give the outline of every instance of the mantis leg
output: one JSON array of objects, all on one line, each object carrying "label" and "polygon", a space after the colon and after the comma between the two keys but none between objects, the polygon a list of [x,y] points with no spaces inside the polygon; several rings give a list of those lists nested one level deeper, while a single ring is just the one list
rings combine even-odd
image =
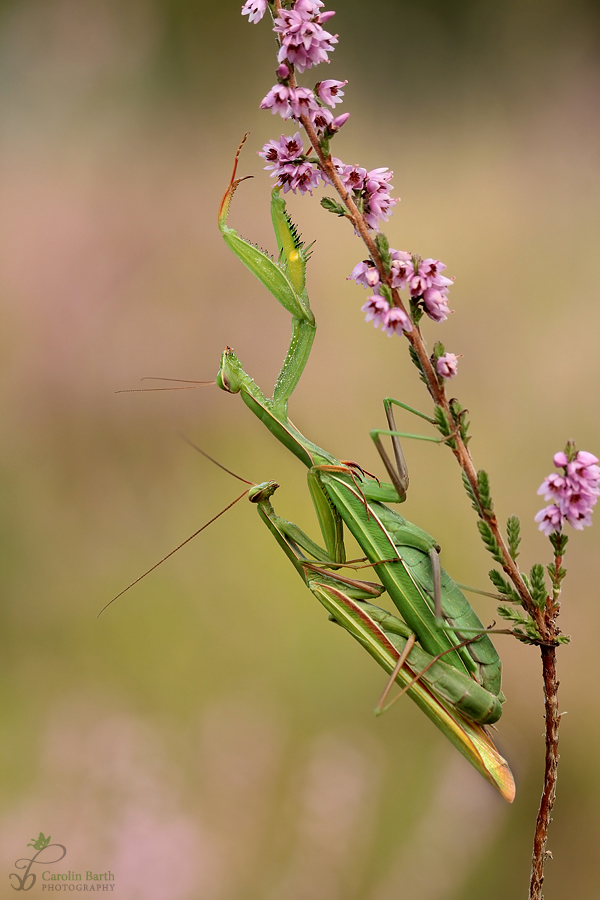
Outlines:
[{"label": "mantis leg", "polygon": [[[370,431],[370,435],[374,442],[390,479],[402,501],[405,499],[409,484],[408,469],[400,442],[400,437],[434,442],[438,442],[437,438],[421,435],[398,432],[396,424],[392,405],[396,405],[434,424],[434,420],[430,417],[407,405],[391,397],[386,397],[383,402],[389,429],[374,429]],[[395,468],[392,463],[380,439],[380,435],[386,435],[391,437],[395,460]]]},{"label": "mantis leg", "polygon": [[[389,429],[377,429],[371,430],[370,435],[373,440],[392,483],[401,498],[405,499],[409,484],[408,469],[400,441],[401,437],[440,443],[439,439],[434,437],[398,432],[393,409],[394,405],[406,410],[433,424],[435,420],[425,414],[406,404],[391,397],[386,397],[383,402]],[[429,553],[433,578],[434,609],[437,624],[442,628],[445,623],[443,617],[442,604],[441,568],[439,558],[439,551],[435,548],[430,548]],[[380,435],[385,435],[391,438],[396,465],[393,465],[380,439]]]}]

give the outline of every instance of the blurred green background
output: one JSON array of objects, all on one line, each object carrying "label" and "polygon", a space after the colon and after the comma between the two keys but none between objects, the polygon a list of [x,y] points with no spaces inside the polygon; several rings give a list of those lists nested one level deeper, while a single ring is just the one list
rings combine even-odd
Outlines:
[{"label": "blurred green background", "polygon": [[[237,398],[212,389],[114,396],[146,375],[212,379],[224,345],[232,345],[258,383],[269,392],[287,345],[289,317],[228,252],[216,228],[216,214],[241,134],[251,130],[240,171],[257,176],[237,192],[231,222],[242,234],[271,249],[267,179],[255,150],[284,129],[257,105],[273,83],[274,45],[267,23],[249,27],[236,2],[185,0],[4,0],[0,5],[2,397],[1,506],[3,581],[0,852],[6,897],[9,872],[40,829],[69,849],[63,869],[113,871],[123,900],[366,900],[524,897],[543,766],[543,711],[538,653],[501,637],[507,702],[496,740],[517,774],[517,800],[507,807],[408,701],[377,721],[370,712],[385,680],[381,670],[317,606],[248,505],[242,503],[96,619],[97,611],[117,592],[236,496],[239,486],[192,451],[176,434],[182,432],[247,479],[280,481],[277,510],[316,533],[302,465],[286,455]],[[393,168],[400,203],[386,231],[392,245],[443,259],[456,279],[449,322],[425,325],[427,338],[464,355],[453,389],[472,413],[474,461],[489,470],[499,515],[519,514],[526,526],[521,562],[547,561],[547,541],[535,530],[536,490],[568,437],[598,455],[598,242],[600,225],[599,4],[580,0],[485,0],[358,3],[340,0],[331,29],[341,36],[330,67],[302,79],[348,78],[344,108],[353,115],[334,145],[343,161]],[[389,340],[362,322],[363,292],[344,278],[364,253],[349,229],[307,196],[288,203],[306,239],[316,241],[308,287],[320,329],[311,360],[291,405],[292,418],[317,444],[380,471],[367,430],[384,422],[381,398],[388,393],[425,409],[428,401],[399,339]],[[595,607],[600,576],[597,531],[572,536],[562,619],[574,642],[560,651],[562,759],[545,894],[548,900],[597,897],[596,847],[600,841]],[[416,443],[407,448],[412,484],[405,514],[439,538],[446,567],[458,580],[485,587],[489,563],[450,453]],[[476,604],[485,622],[495,614],[484,600]]]}]

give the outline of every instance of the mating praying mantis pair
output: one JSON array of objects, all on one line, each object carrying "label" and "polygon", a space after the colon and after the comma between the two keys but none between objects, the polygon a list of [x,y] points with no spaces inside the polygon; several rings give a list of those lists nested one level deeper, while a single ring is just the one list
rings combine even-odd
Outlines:
[{"label": "mating praying mantis pair", "polygon": [[[433,538],[384,504],[404,502],[408,485],[407,471],[393,414],[393,405],[411,409],[393,398],[383,400],[390,429],[371,432],[392,483],[381,483],[353,462],[341,461],[303,436],[288,418],[288,401],[301,376],[309,356],[316,329],[306,290],[306,266],[310,253],[290,219],[278,187],[271,192],[271,214],[278,252],[276,261],[240,236],[226,224],[231,199],[241,179],[235,180],[239,149],[232,177],[219,211],[219,227],[228,246],[292,316],[292,334],[289,348],[270,400],[243,369],[232,348],[225,349],[217,377],[217,386],[230,393],[240,393],[244,402],[283,445],[308,467],[308,484],[325,545],[323,549],[301,530],[275,513],[271,499],[278,486],[274,481],[251,486],[247,496],[308,587],[334,620],[358,640],[483,776],[491,782],[510,803],[515,795],[514,781],[507,763],[499,754],[484,726],[500,719],[504,697],[500,689],[501,661],[485,629],[463,594],[439,564],[439,547]],[[338,571],[346,563],[343,536],[344,524],[352,534],[382,583],[376,584],[340,575]],[[386,591],[400,613],[401,618],[373,604]],[[391,436],[396,465],[395,469],[380,442],[380,435]],[[435,420],[418,413],[433,424]]]},{"label": "mating praying mantis pair", "polygon": [[[391,677],[378,710],[395,681],[483,776],[511,803],[516,792],[513,777],[505,760],[500,756],[485,727],[499,719],[504,698],[500,688],[501,662],[486,630],[457,585],[439,565],[439,546],[433,538],[384,504],[404,502],[409,479],[393,415],[393,405],[417,412],[390,397],[384,400],[389,429],[371,432],[392,483],[382,483],[353,462],[339,460],[303,436],[287,417],[288,401],[305,368],[315,335],[315,321],[306,292],[305,277],[310,248],[302,243],[277,187],[271,194],[271,215],[279,254],[275,260],[237,234],[226,222],[231,199],[241,179],[235,180],[239,149],[232,176],[219,211],[219,226],[227,245],[292,316],[292,339],[270,400],[243,369],[232,348],[224,350],[216,381],[221,390],[240,396],[271,433],[308,468],[308,484],[325,545],[323,549],[295,525],[275,514],[271,499],[279,485],[274,481],[251,485],[244,493],[257,507],[258,513],[311,592],[334,620],[363,646]],[[346,562],[343,534],[346,525],[364,553],[365,559]],[[339,568],[372,568],[381,581],[377,584],[339,574]],[[400,618],[373,603],[386,591],[397,608]],[[396,462],[395,469],[380,442],[380,435],[390,435]],[[418,412],[433,425],[435,420]]]}]

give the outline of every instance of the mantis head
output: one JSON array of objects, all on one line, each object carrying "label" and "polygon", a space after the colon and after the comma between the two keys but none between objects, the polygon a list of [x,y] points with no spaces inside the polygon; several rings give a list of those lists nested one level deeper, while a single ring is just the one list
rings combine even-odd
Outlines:
[{"label": "mantis head", "polygon": [[241,389],[243,381],[247,377],[243,371],[241,364],[232,348],[226,347],[222,355],[221,360],[220,367],[216,377],[216,382],[219,388],[230,393],[238,393]]},{"label": "mantis head", "polygon": [[257,503],[263,502],[270,499],[270,498],[279,487],[278,483],[274,481],[269,481],[253,486],[248,492],[248,498],[250,502]]}]

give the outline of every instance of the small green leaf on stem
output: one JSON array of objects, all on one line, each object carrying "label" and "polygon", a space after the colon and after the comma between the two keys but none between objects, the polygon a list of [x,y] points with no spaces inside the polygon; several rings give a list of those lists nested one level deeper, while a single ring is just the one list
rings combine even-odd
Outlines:
[{"label": "small green leaf on stem", "polygon": [[569,539],[568,536],[561,532],[554,532],[549,535],[549,539],[553,547],[555,557],[563,557]]},{"label": "small green leaf on stem", "polygon": [[[444,437],[448,437],[452,434],[454,430],[444,409],[440,406],[435,407],[434,415],[435,425]],[[455,447],[455,443],[451,438],[445,443],[454,450]]]},{"label": "small green leaf on stem", "polygon": [[319,145],[323,155],[327,159],[330,155],[330,140],[333,135],[326,131],[323,136],[319,142]]},{"label": "small green leaf on stem", "polygon": [[324,209],[337,215],[340,217],[344,217],[348,215],[346,208],[341,204],[336,201],[332,198],[328,197],[323,197],[320,202],[321,205]]},{"label": "small green leaf on stem", "polygon": [[419,375],[422,382],[427,386],[428,382],[422,367],[420,359],[415,349],[409,344],[409,352],[411,360],[419,372]]},{"label": "small green leaf on stem", "polygon": [[547,569],[553,588],[553,590],[557,595],[560,590],[561,584],[566,575],[567,571],[564,567],[560,566],[557,568],[555,564],[548,564]]},{"label": "small green leaf on stem", "polygon": [[468,429],[470,424],[467,418],[468,410],[464,409],[460,403],[456,398],[452,398],[449,403],[451,413],[456,424],[460,432],[462,438],[465,445],[469,443],[470,439],[468,435]]},{"label": "small green leaf on stem", "polygon": [[532,599],[536,606],[541,609],[545,606],[548,597],[548,593],[545,582],[544,567],[540,564],[534,564],[530,571],[529,578],[530,582]]},{"label": "small green leaf on stem", "polygon": [[501,554],[499,546],[491,529],[487,522],[480,520],[477,524],[481,536],[486,548],[490,553],[496,562],[503,566],[504,560]]},{"label": "small green leaf on stem", "polygon": [[503,577],[497,570],[493,569],[489,571],[488,575],[492,583],[501,595],[503,595],[509,602],[521,605],[521,599],[517,592],[513,587],[508,580]]},{"label": "small green leaf on stem", "polygon": [[536,643],[540,641],[541,637],[533,620],[530,616],[510,607],[498,606],[498,613],[501,617],[513,623],[515,627],[515,636],[524,643]]},{"label": "small green leaf on stem", "polygon": [[433,364],[439,357],[443,356],[445,352],[445,347],[441,341],[437,341],[434,345],[433,352],[431,359]]},{"label": "small green leaf on stem", "polygon": [[510,516],[507,522],[507,532],[510,556],[515,562],[519,554],[518,549],[521,540],[520,531],[520,519],[516,516]]},{"label": "small green leaf on stem", "polygon": [[482,508],[485,513],[493,513],[493,505],[490,493],[489,477],[484,470],[479,470],[477,473],[477,477],[479,500]]},{"label": "small green leaf on stem", "polygon": [[462,481],[468,496],[472,503],[472,507],[479,516],[481,512],[480,507],[470,482],[467,476],[466,472],[462,471]]},{"label": "small green leaf on stem", "polygon": [[386,275],[389,275],[391,271],[391,257],[389,249],[389,245],[386,235],[379,231],[375,238],[375,243]]},{"label": "small green leaf on stem", "polygon": [[411,297],[410,302],[411,317],[414,323],[418,325],[422,318],[424,314],[422,307]]},{"label": "small green leaf on stem", "polygon": [[393,298],[391,288],[386,284],[380,283],[378,286],[379,291],[379,295],[387,301],[390,306],[393,306]]}]

